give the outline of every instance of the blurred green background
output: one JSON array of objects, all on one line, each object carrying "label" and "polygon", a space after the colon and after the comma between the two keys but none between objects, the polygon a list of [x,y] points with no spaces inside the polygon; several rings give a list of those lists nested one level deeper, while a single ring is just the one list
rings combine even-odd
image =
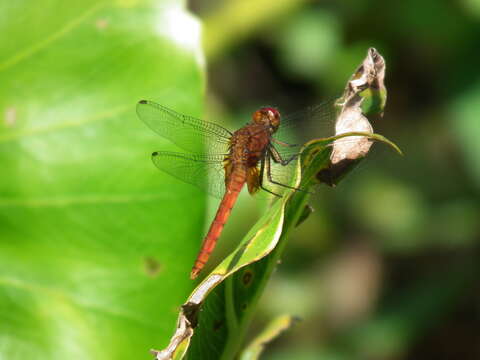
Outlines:
[{"label": "blurred green background", "polygon": [[[480,359],[480,269],[478,265],[480,232],[480,46],[480,0],[437,1],[399,1],[213,0],[209,1],[139,0],[85,1],[73,4],[49,0],[0,3],[0,30],[4,37],[0,45],[0,165],[0,356],[9,359],[114,359],[149,358],[148,348],[165,346],[173,332],[179,307],[194,286],[187,277],[203,232],[216,210],[216,201],[156,170],[148,158],[151,151],[176,149],[144,126],[134,113],[135,103],[145,97],[187,114],[202,117],[233,129],[243,125],[258,106],[273,105],[286,114],[340,94],[347,80],[372,46],[386,58],[388,99],[384,118],[372,126],[403,149],[403,158],[377,144],[378,151],[335,188],[320,187],[311,204],[316,211],[292,234],[284,259],[267,287],[248,337],[253,337],[272,316],[289,312],[304,319],[266,349],[265,360],[297,359]],[[265,210],[264,204],[243,193],[214,255],[216,261],[232,249]],[[333,124],[302,124],[294,135],[301,139],[331,135]],[[200,47],[199,24],[203,24],[203,55]],[[200,21],[183,11],[186,6]]]},{"label": "blurred green background", "polygon": [[[256,320],[257,331],[274,315],[285,312],[298,315],[304,320],[268,348],[265,359],[480,359],[480,288],[479,277],[480,203],[480,83],[479,65],[480,4],[478,0],[444,1],[433,0],[392,2],[371,0],[349,1],[190,1],[191,7],[204,22],[204,46],[208,60],[208,87],[207,116],[212,119],[224,119],[233,128],[244,123],[253,110],[262,105],[274,105],[286,114],[339,94],[348,78],[365,55],[368,47],[373,46],[385,57],[387,68],[388,100],[384,119],[373,125],[376,131],[395,141],[406,154],[400,157],[377,144],[376,153],[335,188],[321,187],[311,203],[316,212],[293,233],[283,260],[263,296]],[[245,231],[245,224],[258,218],[256,203],[245,196],[237,208],[220,245],[226,252]],[[304,124],[309,137],[325,135],[325,124]]]}]

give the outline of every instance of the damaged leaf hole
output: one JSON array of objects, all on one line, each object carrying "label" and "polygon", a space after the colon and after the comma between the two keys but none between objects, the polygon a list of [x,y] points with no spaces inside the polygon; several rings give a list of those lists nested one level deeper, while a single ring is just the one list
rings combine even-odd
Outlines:
[{"label": "damaged leaf hole", "polygon": [[199,306],[200,305],[190,302],[187,303],[181,306],[183,313],[186,318],[190,323],[191,327],[195,329],[198,324]]}]

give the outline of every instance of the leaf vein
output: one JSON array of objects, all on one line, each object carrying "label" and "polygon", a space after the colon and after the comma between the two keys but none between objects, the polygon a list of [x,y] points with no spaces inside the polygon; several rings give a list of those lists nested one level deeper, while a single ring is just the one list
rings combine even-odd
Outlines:
[{"label": "leaf vein", "polygon": [[48,36],[43,40],[23,50],[18,52],[8,59],[2,63],[0,63],[0,71],[6,70],[10,67],[15,65],[25,59],[31,56],[42,49],[46,47],[51,43],[57,40],[71,31],[83,22],[84,20],[97,11],[106,4],[106,2],[102,2],[96,4],[77,17],[66,23],[64,27]]},{"label": "leaf vein", "polygon": [[72,120],[61,123],[48,126],[28,129],[21,131],[0,136],[0,143],[4,143],[10,141],[19,139],[24,137],[36,135],[46,133],[57,130],[80,126],[93,122],[106,119],[113,116],[118,115],[124,112],[130,108],[130,106],[122,105],[124,106],[119,106],[111,110],[99,113],[90,117],[82,119]]},{"label": "leaf vein", "polygon": [[[50,207],[61,207],[70,205],[93,204],[98,204],[102,203],[107,204],[122,204],[134,202],[141,202],[156,201],[162,199],[164,200],[169,198],[174,199],[167,194],[123,194],[121,195],[93,195],[71,196],[67,196],[51,198],[37,198],[13,199],[0,198],[0,207],[25,207],[29,208]],[[177,195],[175,199],[179,199]]]}]

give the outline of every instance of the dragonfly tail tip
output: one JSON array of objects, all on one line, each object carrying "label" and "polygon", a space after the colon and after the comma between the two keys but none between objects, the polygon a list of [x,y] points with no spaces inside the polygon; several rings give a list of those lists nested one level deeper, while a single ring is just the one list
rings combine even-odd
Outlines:
[{"label": "dragonfly tail tip", "polygon": [[193,269],[190,274],[190,279],[194,280],[196,277],[197,279],[197,277],[199,273],[198,269]]}]

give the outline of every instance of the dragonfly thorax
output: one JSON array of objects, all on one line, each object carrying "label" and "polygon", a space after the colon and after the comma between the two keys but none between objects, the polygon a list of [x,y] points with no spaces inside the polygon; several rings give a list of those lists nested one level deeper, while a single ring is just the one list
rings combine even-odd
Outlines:
[{"label": "dragonfly thorax", "polygon": [[261,124],[269,128],[270,133],[272,134],[277,131],[280,124],[280,114],[277,109],[270,107],[263,107],[253,113],[252,117],[252,121],[257,124]]},{"label": "dragonfly thorax", "polygon": [[229,158],[233,163],[245,165],[248,167],[255,166],[263,154],[270,141],[271,133],[268,127],[263,124],[251,123],[236,131],[233,135],[230,142],[230,147]]}]

